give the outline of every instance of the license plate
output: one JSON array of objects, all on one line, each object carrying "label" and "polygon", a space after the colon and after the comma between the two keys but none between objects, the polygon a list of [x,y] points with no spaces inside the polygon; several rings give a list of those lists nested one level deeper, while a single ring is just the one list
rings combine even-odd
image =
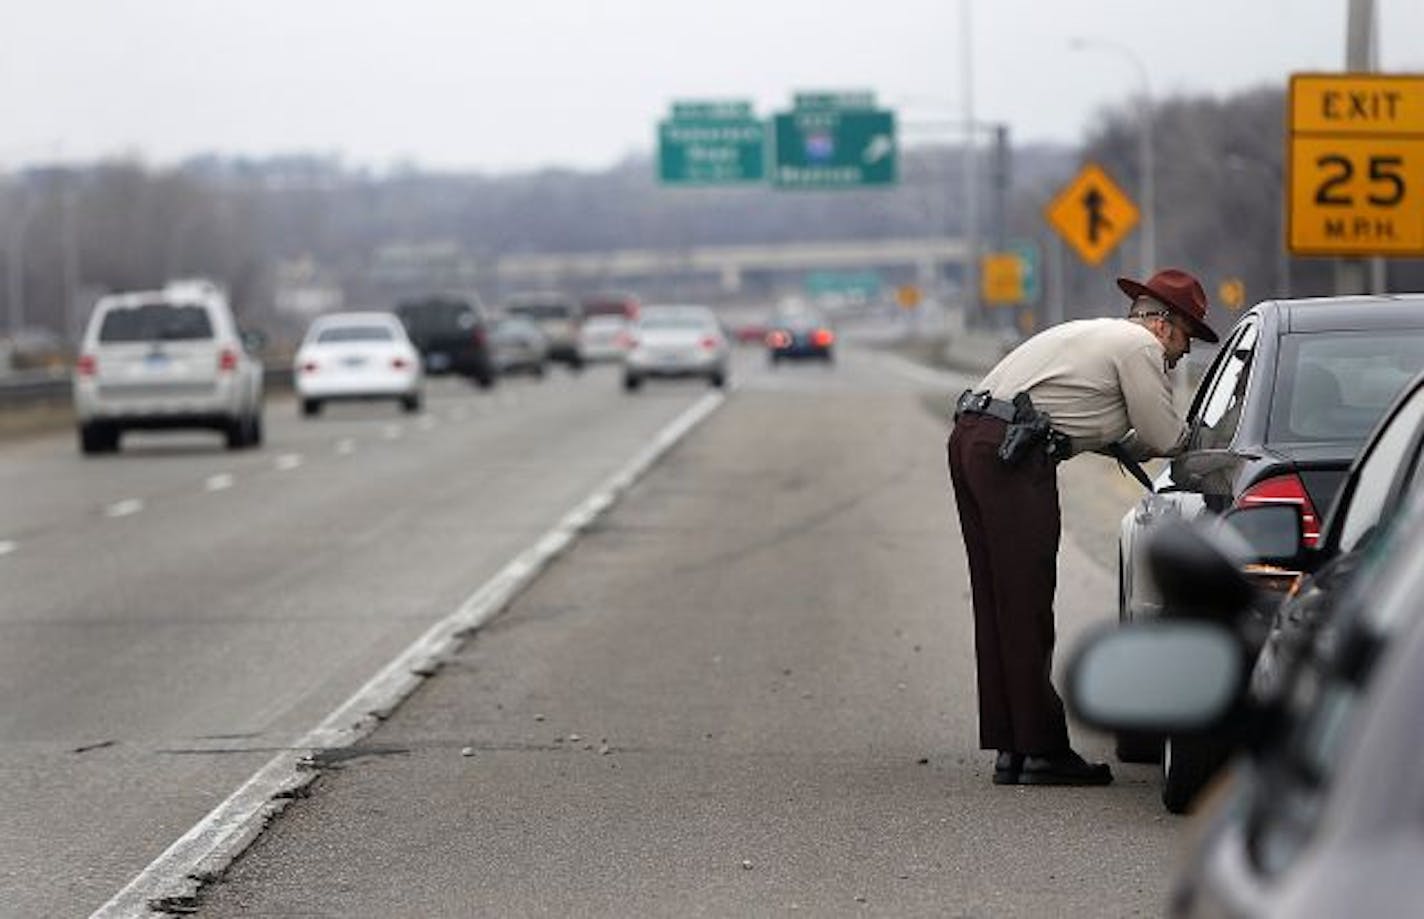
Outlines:
[{"label": "license plate", "polygon": [[345,357],[342,362],[343,366],[351,368],[361,367],[366,364],[366,359],[363,357],[353,357]]}]

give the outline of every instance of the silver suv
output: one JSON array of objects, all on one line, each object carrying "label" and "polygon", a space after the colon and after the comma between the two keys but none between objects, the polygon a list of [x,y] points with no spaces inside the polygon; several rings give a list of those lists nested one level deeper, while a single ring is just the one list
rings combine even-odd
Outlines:
[{"label": "silver suv", "polygon": [[249,349],[257,339],[242,340],[223,289],[208,281],[172,282],[161,290],[108,295],[97,303],[87,325],[72,381],[80,450],[86,454],[116,451],[122,431],[135,429],[210,428],[224,433],[228,449],[256,446],[262,441],[263,368]]}]

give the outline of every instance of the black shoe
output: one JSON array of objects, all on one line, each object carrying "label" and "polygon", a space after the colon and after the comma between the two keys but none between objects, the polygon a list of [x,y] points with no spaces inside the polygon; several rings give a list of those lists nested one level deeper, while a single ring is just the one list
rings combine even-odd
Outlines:
[{"label": "black shoe", "polygon": [[1012,785],[1019,784],[1021,771],[1025,756],[1021,754],[1008,751],[1000,751],[996,758],[992,782],[997,785]]},{"label": "black shoe", "polygon": [[1019,784],[1032,785],[1054,785],[1097,786],[1111,784],[1112,776],[1109,766],[1104,763],[1089,763],[1073,750],[1042,756],[1029,755],[1025,757],[1019,775]]}]

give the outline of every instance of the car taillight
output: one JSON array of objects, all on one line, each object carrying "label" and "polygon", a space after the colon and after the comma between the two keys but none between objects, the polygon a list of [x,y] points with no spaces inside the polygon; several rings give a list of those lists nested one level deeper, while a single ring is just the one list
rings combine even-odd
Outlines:
[{"label": "car taillight", "polygon": [[783,331],[772,331],[766,337],[766,342],[769,347],[774,348],[783,348],[789,346],[791,339],[789,334]]},{"label": "car taillight", "polygon": [[220,351],[218,362],[218,371],[231,372],[236,370],[238,365],[238,357],[236,352],[230,348],[225,348]]},{"label": "car taillight", "polygon": [[409,366],[409,362],[401,357],[395,357],[391,359],[391,365],[394,370],[404,370]]},{"label": "car taillight", "polygon": [[720,341],[717,337],[708,335],[702,338],[699,345],[706,350],[713,350],[720,346]]},{"label": "car taillight", "polygon": [[319,367],[318,363],[312,360],[308,360],[303,363],[300,368],[302,373],[313,373],[317,371]]},{"label": "car taillight", "polygon": [[812,344],[818,347],[828,347],[834,342],[834,335],[829,329],[816,329],[812,335]]},{"label": "car taillight", "polygon": [[1243,493],[1235,502],[1237,507],[1246,507],[1273,504],[1294,504],[1301,508],[1302,527],[1301,543],[1304,547],[1313,548],[1317,546],[1320,536],[1320,517],[1299,476],[1294,472],[1262,480]]},{"label": "car taillight", "polygon": [[97,360],[94,355],[84,354],[77,359],[75,367],[77,374],[84,377],[93,376],[97,373]]},{"label": "car taillight", "polygon": [[620,332],[617,337],[617,343],[618,347],[624,350],[633,350],[637,345],[637,338],[631,334],[624,332]]}]

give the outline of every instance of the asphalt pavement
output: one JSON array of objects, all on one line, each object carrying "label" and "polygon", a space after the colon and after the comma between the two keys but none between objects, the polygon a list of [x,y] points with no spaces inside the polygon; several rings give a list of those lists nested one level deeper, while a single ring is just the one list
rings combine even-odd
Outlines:
[{"label": "asphalt pavement", "polygon": [[[789,913],[964,916],[1151,915],[1161,912],[1181,822],[1162,813],[1152,768],[1115,765],[1115,785],[1090,789],[992,786],[990,756],[977,749],[967,574],[944,465],[947,394],[960,380],[902,367],[891,357],[847,350],[837,367],[739,368],[739,388],[495,620],[475,634],[371,735],[317,765],[321,775],[203,895],[201,916],[762,915]],[[1112,574],[1076,534],[1112,525],[1129,497],[1110,466],[1089,465],[1073,471],[1077,485],[1104,495],[1071,516],[1060,559],[1060,649],[1085,627],[1114,617]],[[1110,741],[1075,729],[1080,749],[1107,759]]]}]

